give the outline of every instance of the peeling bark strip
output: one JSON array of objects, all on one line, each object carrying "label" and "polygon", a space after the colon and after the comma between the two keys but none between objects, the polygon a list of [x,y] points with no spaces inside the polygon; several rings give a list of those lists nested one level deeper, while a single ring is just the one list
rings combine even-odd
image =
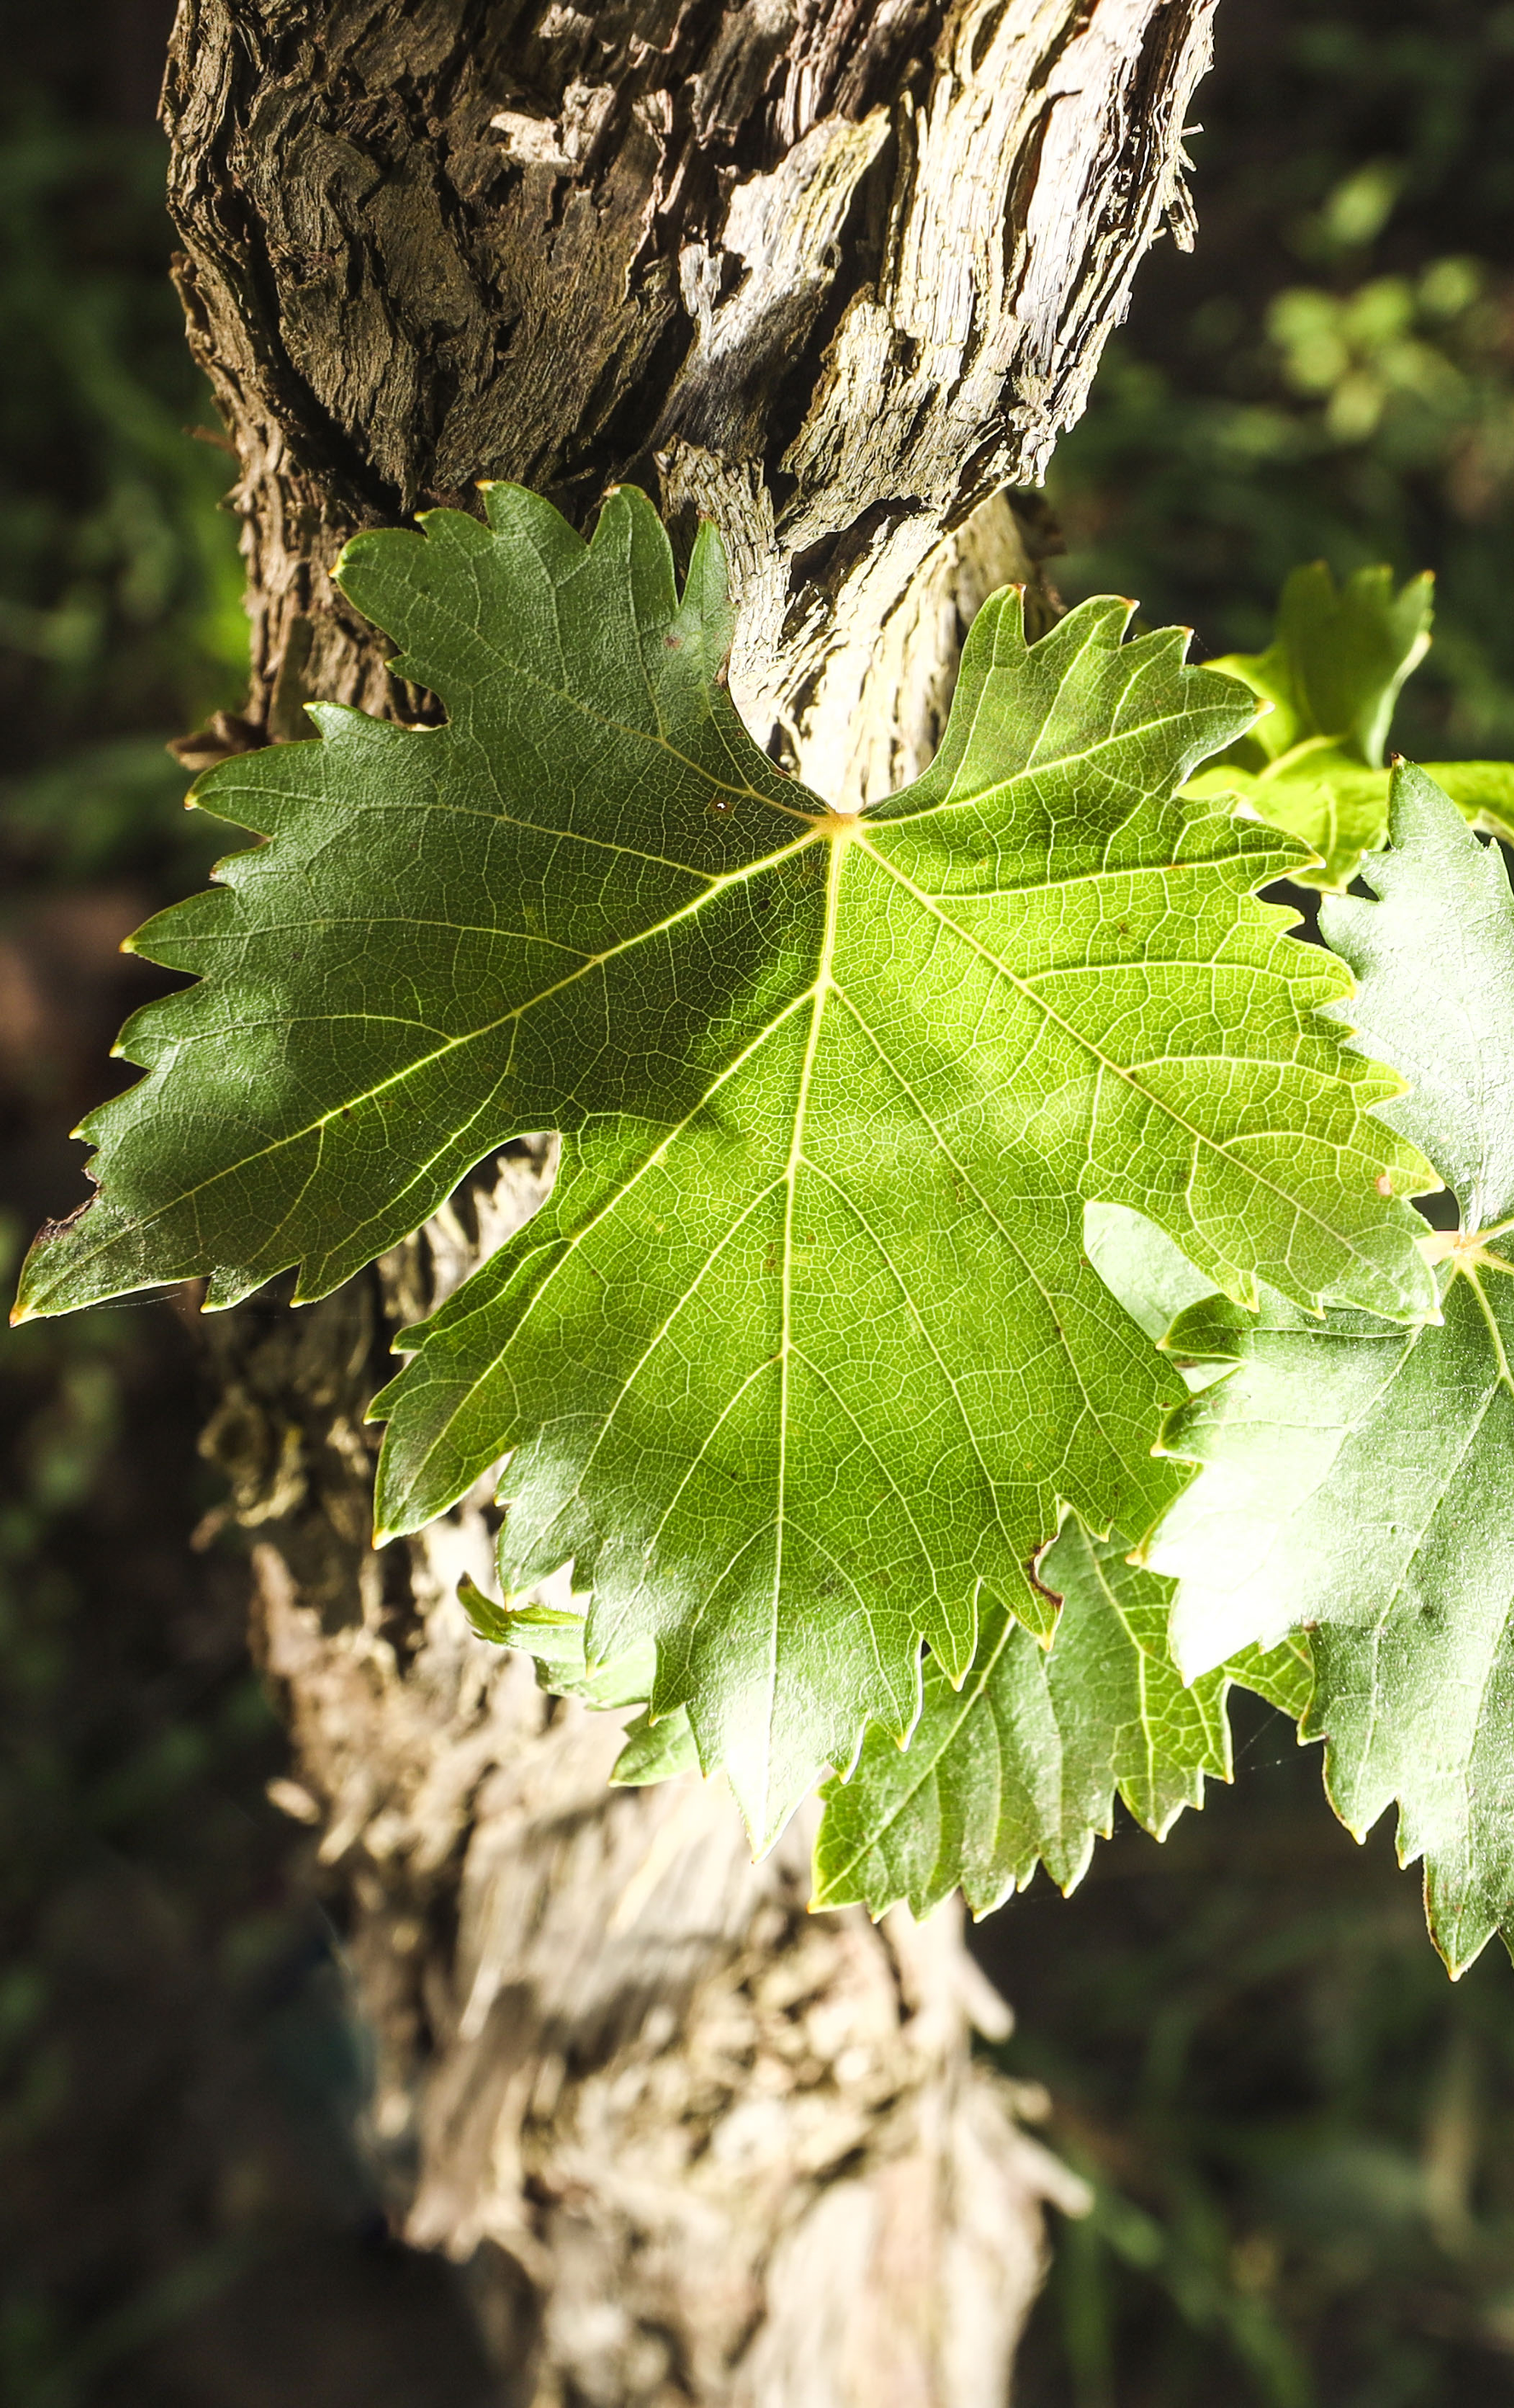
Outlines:
[{"label": "peeling bark strip", "polygon": [[[1038,480],[1164,218],[1188,240],[1180,131],[1207,54],[1212,0],[180,0],[164,98],[188,329],[238,450],[254,663],[249,705],[179,747],[188,766],[307,731],[301,705],[316,695],[409,717],[432,706],[389,678],[382,647],[329,581],[344,538],[439,501],[471,509],[478,478],[519,479],[584,523],[608,482],[634,479],[657,494],[677,533],[705,512],[725,534],[742,604],[732,690],[758,735],[834,802],[858,802],[913,776],[937,741],[966,620],[993,585],[1036,576],[1045,534],[1000,489]],[[231,1478],[231,1512],[257,1532],[258,1641],[293,1727],[300,1776],[279,1801],[314,1825],[379,2049],[373,2137],[410,2236],[471,2260],[512,2408],[997,2408],[1041,2259],[1041,2200],[1078,2205],[1077,2186],[1017,2126],[1031,2106],[971,2060],[967,2028],[1003,2028],[952,1923],[806,1918],[800,1842],[753,1870],[720,1782],[609,1792],[615,1722],[542,1698],[523,1663],[475,1640],[454,1600],[459,1573],[490,1578],[487,1498],[380,1558],[366,1548],[372,1439],[362,1424],[392,1329],[436,1302],[530,1211],[550,1172],[540,1143],[522,1143],[379,1269],[297,1317],[263,1299],[209,1326],[223,1394],[206,1445]]]}]

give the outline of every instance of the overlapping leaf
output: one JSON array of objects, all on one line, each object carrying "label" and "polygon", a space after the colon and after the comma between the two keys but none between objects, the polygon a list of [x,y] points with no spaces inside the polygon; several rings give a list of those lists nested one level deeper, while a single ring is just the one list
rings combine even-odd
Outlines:
[{"label": "overlapping leaf", "polygon": [[[1389,772],[1381,765],[1391,720],[1401,687],[1430,644],[1432,580],[1423,574],[1395,593],[1387,567],[1359,569],[1339,591],[1323,563],[1294,570],[1283,587],[1273,642],[1264,654],[1226,656],[1213,665],[1243,680],[1269,708],[1264,719],[1193,782],[1193,793],[1212,796],[1234,792],[1269,824],[1297,837],[1321,857],[1318,867],[1294,870],[1296,880],[1335,892],[1345,892],[1365,855],[1381,845],[1387,833]],[[1514,769],[1500,761],[1432,765],[1432,771],[1474,824],[1503,836],[1514,836]]]},{"label": "overlapping leaf", "polygon": [[1198,1674],[1241,1642],[1307,1626],[1318,1681],[1305,1732],[1327,1739],[1326,1783],[1341,1818],[1360,1835],[1396,1800],[1402,1859],[1423,1859],[1430,1928],[1454,1971],[1514,1917],[1514,1263],[1507,1219],[1514,1206],[1514,903],[1497,851],[1484,851],[1423,773],[1400,767],[1394,777],[1391,846],[1365,871],[1380,900],[1326,902],[1324,931],[1359,974],[1351,1015],[1367,1043],[1398,1060],[1413,1084],[1383,1112],[1436,1156],[1463,1209],[1461,1230],[1425,1242],[1439,1260],[1444,1321],[1404,1334],[1362,1314],[1331,1313],[1322,1330],[1277,1299],[1254,1321],[1220,1299],[1193,1306],[1172,1329],[1173,1352],[1238,1367],[1179,1411],[1165,1433],[1169,1451],[1203,1468],[1148,1548],[1150,1564],[1179,1579],[1172,1633],[1179,1661]]},{"label": "overlapping leaf", "polygon": [[1227,655],[1218,665],[1243,680],[1271,708],[1229,755],[1242,767],[1259,772],[1298,753],[1300,746],[1334,746],[1368,767],[1381,765],[1393,709],[1402,685],[1429,648],[1434,580],[1427,573],[1412,580],[1395,594],[1388,567],[1359,568],[1338,590],[1327,566],[1321,562],[1293,570],[1283,584],[1272,645],[1261,655]]},{"label": "overlapping leaf", "polygon": [[232,762],[202,783],[201,803],[269,838],[223,867],[224,891],[164,915],[138,942],[203,983],[135,1019],[122,1043],[150,1076],[92,1120],[103,1188],[91,1209],[34,1251],[25,1297],[45,1312],[151,1282],[204,1274],[223,1304],[291,1263],[314,1296],[417,1223],[471,1165],[519,1131],[562,1128],[564,1167],[548,1208],[441,1310],[391,1391],[380,1518],[390,1531],[423,1523],[507,1453],[501,1580],[519,1590],[571,1556],[594,1598],[584,1642],[593,1664],[650,1642],[654,1716],[686,1706],[703,1763],[726,1765],[760,1841],[824,1768],[850,1762],[867,1718],[902,1736],[918,1713],[921,1641],[950,1676],[972,1664],[982,1596],[1045,1627],[1048,1607],[1026,1571],[1067,1500],[1095,1526],[1145,1527],[1177,1479],[1149,1450],[1166,1375],[1080,1254],[1081,1207],[1093,1197],[1147,1212],[1219,1286],[1413,1316],[1431,1295],[1400,1201],[1430,1174],[1365,1109],[1395,1090],[1316,1015],[1346,982],[1249,893],[1295,861],[1288,842],[1174,789],[1250,715],[1234,682],[1183,667],[1177,633],[1122,643],[1125,606],[1091,602],[1027,649],[1016,596],[991,601],[974,628],[945,745],[924,780],[859,820],[838,817],[779,774],[741,728],[718,680],[729,628],[718,546],[703,536],[680,602],[664,534],[640,495],[612,497],[589,549],[539,499],[495,487],[487,529],[454,512],[349,549],[346,587],[404,647],[397,668],[441,696],[448,724],[416,732],[325,711],[323,739]]},{"label": "overlapping leaf", "polygon": [[591,1666],[586,1653],[586,1615],[536,1602],[498,1607],[465,1577],[459,1591],[474,1628],[486,1640],[530,1654],[536,1662],[538,1685],[551,1695],[574,1698],[599,1711],[636,1704],[644,1709],[625,1728],[625,1743],[609,1777],[613,1784],[626,1786],[647,1785],[696,1768],[698,1758],[686,1713],[680,1708],[654,1722],[644,1708],[654,1678],[654,1651],[648,1641],[635,1642],[620,1656]]},{"label": "overlapping leaf", "polygon": [[1307,1696],[1307,1656],[1295,1641],[1264,1657],[1259,1651],[1185,1687],[1168,1652],[1167,1621],[1172,1584],[1129,1564],[1127,1540],[1095,1541],[1073,1516],[1040,1563],[1039,1576],[1064,1599],[1054,1637],[1046,1651],[999,1610],[985,1615],[977,1656],[959,1691],[934,1664],[926,1667],[922,1715],[906,1752],[874,1730],[850,1780],[828,1783],[815,1852],[815,1905],[865,1904],[876,1916],[900,1899],[921,1916],[960,1885],[973,1913],[984,1914],[1028,1883],[1039,1862],[1066,1892],[1085,1872],[1095,1837],[1110,1833],[1116,1793],[1146,1829],[1163,1838],[1184,1807],[1202,1804],[1206,1777],[1231,1778],[1226,1693],[1233,1678],[1299,1712]]}]

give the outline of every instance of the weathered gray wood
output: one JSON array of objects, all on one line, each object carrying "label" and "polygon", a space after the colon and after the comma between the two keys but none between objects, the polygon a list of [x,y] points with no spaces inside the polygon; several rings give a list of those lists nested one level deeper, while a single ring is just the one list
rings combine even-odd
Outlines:
[{"label": "weathered gray wood", "polygon": [[[189,762],[304,732],[301,703],[317,695],[413,716],[429,698],[394,690],[380,645],[335,594],[329,569],[346,535],[440,500],[470,508],[479,477],[519,478],[583,521],[616,480],[647,483],[679,535],[707,512],[725,533],[742,604],[731,688],[758,738],[840,803],[885,792],[930,757],[949,698],[964,624],[993,583],[1036,577],[1035,523],[1000,489],[1033,482],[1078,410],[1142,253],[1166,219],[1185,236],[1180,137],[1216,0],[614,0],[607,7],[483,0],[181,0],[165,94],[185,312],[237,450],[254,650],[250,701],[180,747]],[[971,2060],[969,2028],[1003,2028],[949,1914],[927,1927],[806,1915],[802,1832],[753,1870],[720,1782],[608,1793],[614,1730],[536,1692],[525,1666],[474,1641],[452,1594],[462,1570],[489,1580],[488,1498],[380,1558],[365,1546],[371,1438],[361,1423],[390,1328],[452,1285],[540,1195],[548,1154],[523,1144],[369,1279],[299,1316],[262,1302],[214,1326],[223,1399],[207,1439],[257,1541],[259,1646],[286,1702],[301,1770],[281,1799],[315,1826],[380,2053],[373,2136],[410,2236],[471,2261],[509,2402],[636,2408],[997,2408],[1042,2252],[1040,2200],[1077,2189],[1020,2127],[1011,2093]]]}]

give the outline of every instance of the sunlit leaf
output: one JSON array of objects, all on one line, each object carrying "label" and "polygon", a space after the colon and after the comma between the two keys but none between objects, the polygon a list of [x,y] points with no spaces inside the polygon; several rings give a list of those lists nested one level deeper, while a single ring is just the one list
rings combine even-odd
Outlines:
[{"label": "sunlit leaf", "polygon": [[267,837],[221,867],[221,887],[150,923],[137,948],[201,982],[135,1016],[121,1045],[150,1075],[91,1119],[100,1195],[33,1250],[24,1305],[50,1312],[154,1282],[206,1276],[219,1306],[297,1264],[301,1296],[319,1296],[418,1224],[476,1162],[533,1128],[564,1132],[563,1169],[550,1204],[406,1343],[417,1359],[390,1389],[378,1519],[387,1532],[419,1527],[507,1455],[499,1575],[513,1593],[573,1558],[591,1665],[653,1648],[652,1717],[686,1708],[705,1768],[725,1766],[760,1842],[826,1769],[850,1764],[868,1719],[903,1738],[919,1712],[921,1641],[950,1677],[967,1673],[983,1613],[1007,1610],[1045,1635],[1050,1608],[1028,1570],[1069,1503],[1094,1527],[1146,1528],[1181,1477],[1150,1450],[1178,1383],[1082,1256],[1082,1207],[1093,1199],[1145,1212],[1218,1288],[1244,1300],[1264,1282],[1309,1311],[1332,1299],[1411,1320],[1433,1296],[1402,1197],[1432,1175],[1369,1111],[1396,1088],[1320,1015],[1348,981],[1250,893],[1297,862],[1289,840],[1174,790],[1252,715],[1235,681],[1183,667],[1179,632],[1122,642],[1128,605],[1090,601],[1028,648],[1016,595],[995,596],[974,624],[943,749],[921,781],[859,818],[838,815],[778,772],[741,726],[721,681],[731,626],[719,544],[704,530],[680,598],[666,538],[643,496],[614,494],[588,547],[543,500],[495,486],[486,525],[450,510],[348,547],[344,587],[402,646],[394,671],[439,695],[447,724],[418,731],[320,710],[323,739],[236,758],[201,781],[200,804]]},{"label": "sunlit leaf", "polygon": [[[1390,772],[1381,765],[1392,716],[1401,686],[1429,648],[1433,580],[1426,573],[1395,593],[1388,567],[1359,569],[1338,591],[1324,563],[1293,571],[1283,586],[1273,643],[1264,654],[1225,656],[1212,665],[1245,681],[1267,708],[1258,724],[1190,783],[1190,793],[1212,800],[1232,795],[1264,822],[1297,838],[1320,857],[1318,866],[1294,868],[1295,882],[1344,893],[1367,855],[1386,841]],[[1514,840],[1514,763],[1475,761],[1427,765],[1475,827]]]},{"label": "sunlit leaf", "polygon": [[1194,1675],[1252,1640],[1267,1645],[1292,1627],[1307,1630],[1316,1683],[1304,1733],[1326,1738],[1326,1785],[1344,1822],[1361,1835],[1396,1800],[1400,1857],[1423,1860],[1430,1927],[1450,1967],[1459,1971],[1514,1914],[1514,899],[1498,853],[1483,849],[1424,774],[1404,767],[1394,773],[1391,848],[1366,865],[1378,901],[1327,901],[1322,925],[1359,976],[1350,1013],[1363,1043],[1394,1055],[1413,1082],[1382,1113],[1435,1154],[1462,1207],[1459,1231],[1426,1236],[1423,1251],[1436,1261],[1443,1319],[1406,1333],[1363,1314],[1330,1312],[1322,1327],[1277,1298],[1256,1319],[1216,1297],[1180,1315],[1167,1342],[1174,1354],[1235,1366],[1172,1418],[1164,1443],[1202,1470],[1149,1543],[1147,1561],[1178,1580],[1172,1635],[1178,1659]]},{"label": "sunlit leaf", "polygon": [[1296,1642],[1183,1684],[1167,1650],[1167,1617],[1173,1584],[1130,1565],[1126,1540],[1096,1541],[1070,1516],[1038,1572],[1064,1598],[1053,1640],[1045,1651],[1001,1612],[986,1617],[977,1657],[959,1691],[928,1664],[921,1722],[903,1753],[881,1731],[869,1733],[855,1772],[827,1784],[815,1856],[816,1905],[864,1904],[877,1915],[901,1899],[921,1916],[960,1885],[972,1911],[983,1914],[1029,1881],[1039,1862],[1064,1891],[1085,1873],[1096,1837],[1109,1834],[1117,1794],[1145,1829],[1163,1838],[1184,1807],[1202,1803],[1206,1777],[1231,1778],[1230,1735],[1224,1699],[1233,1678],[1286,1705],[1308,1693]]}]

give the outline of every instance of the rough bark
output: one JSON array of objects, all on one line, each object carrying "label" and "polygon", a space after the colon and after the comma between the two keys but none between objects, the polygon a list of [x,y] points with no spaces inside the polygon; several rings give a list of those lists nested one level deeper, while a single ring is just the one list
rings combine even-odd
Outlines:
[{"label": "rough bark", "polygon": [[645,1792],[607,1787],[622,1720],[545,1698],[528,1662],[474,1639],[454,1595],[461,1571],[489,1579],[492,1517],[485,1492],[428,1535],[400,1578],[365,1545],[369,1462],[358,1419],[384,1326],[438,1293],[542,1191],[541,1153],[507,1159],[478,1231],[447,1213],[368,1281],[298,1316],[263,1304],[212,1325],[225,1389],[207,1446],[232,1472],[234,1507],[257,1531],[255,1636],[263,1664],[286,1701],[303,1778],[276,1785],[278,1802],[317,1828],[378,2056],[370,2136],[406,2235],[470,2263],[507,2408],[669,2408],[685,2401],[758,2408],[1000,2408],[1015,2342],[1042,2272],[1041,2201],[1078,2209],[1082,2187],[1019,2126],[1042,2104],[972,2061],[971,2028],[1000,2037],[1009,2016],[964,1952],[957,1918],[808,1916],[806,1831],[754,1868],[724,1783],[688,1777]]},{"label": "rough bark", "polygon": [[[485,0],[181,0],[164,95],[186,317],[237,450],[254,650],[250,701],[179,748],[194,767],[251,742],[303,735],[302,702],[318,695],[413,718],[431,701],[400,690],[329,574],[345,537],[506,476],[547,491],[580,523],[617,479],[648,484],[681,537],[704,512],[724,532],[741,607],[731,688],[759,738],[838,803],[886,792],[930,757],[976,600],[1013,575],[1037,585],[1038,518],[1002,492],[1036,481],[1164,219],[1186,238],[1180,136],[1216,0],[621,0],[591,7]],[[949,1914],[927,1927],[806,1916],[803,1833],[754,1870],[720,1782],[609,1793],[615,1729],[536,1690],[528,1666],[474,1640],[453,1596],[464,1569],[488,1584],[492,1506],[483,1495],[407,1548],[366,1548],[371,1443],[361,1420],[392,1328],[453,1285],[544,1192],[550,1149],[522,1140],[374,1275],[299,1316],[265,1300],[213,1326],[224,1394],[207,1440],[256,1541],[259,1645],[286,1702],[301,1770],[282,1801],[316,1828],[379,2054],[373,2127],[404,2229],[474,2264],[507,2402],[762,2408],[995,2408],[1041,2259],[1040,2201],[1077,2190],[1016,2122],[1017,2100],[971,2059],[969,2029],[1004,2028]]]}]

